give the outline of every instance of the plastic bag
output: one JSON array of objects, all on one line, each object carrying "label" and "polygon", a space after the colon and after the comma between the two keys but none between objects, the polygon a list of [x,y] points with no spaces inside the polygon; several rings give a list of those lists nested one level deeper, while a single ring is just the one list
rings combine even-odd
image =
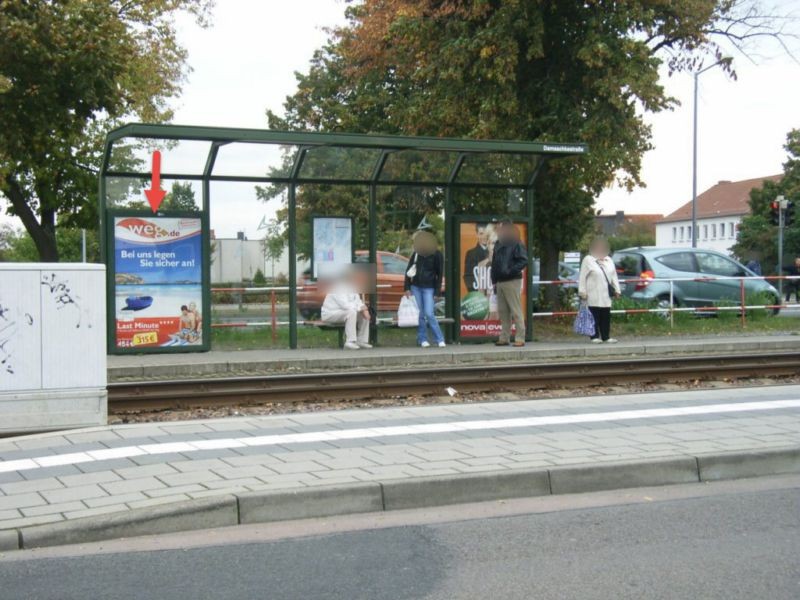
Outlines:
[{"label": "plastic bag", "polygon": [[412,297],[403,296],[400,302],[397,315],[397,323],[398,327],[417,327],[419,323],[419,316],[420,312],[415,299]]},{"label": "plastic bag", "polygon": [[595,336],[595,322],[593,316],[588,307],[585,303],[581,303],[573,325],[574,332],[579,335],[588,336]]}]

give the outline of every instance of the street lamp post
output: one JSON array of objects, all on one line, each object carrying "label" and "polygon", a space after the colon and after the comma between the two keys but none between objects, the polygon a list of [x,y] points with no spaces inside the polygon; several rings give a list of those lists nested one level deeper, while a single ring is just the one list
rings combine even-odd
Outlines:
[{"label": "street lamp post", "polygon": [[693,156],[692,179],[692,223],[691,227],[692,237],[692,247],[697,248],[697,158],[698,104],[698,79],[701,74],[720,64],[727,64],[732,60],[728,57],[725,57],[708,66],[693,73],[694,85],[693,127]]}]

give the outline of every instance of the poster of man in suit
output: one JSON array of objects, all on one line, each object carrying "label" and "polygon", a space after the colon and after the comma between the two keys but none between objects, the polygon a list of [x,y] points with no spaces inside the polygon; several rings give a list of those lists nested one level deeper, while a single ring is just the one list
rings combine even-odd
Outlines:
[{"label": "poster of man in suit", "polygon": [[476,282],[475,268],[489,257],[489,247],[488,247],[490,236],[489,225],[486,223],[475,223],[475,229],[477,240],[476,244],[466,252],[464,261],[463,278],[466,288],[467,293],[473,291],[480,289]]}]

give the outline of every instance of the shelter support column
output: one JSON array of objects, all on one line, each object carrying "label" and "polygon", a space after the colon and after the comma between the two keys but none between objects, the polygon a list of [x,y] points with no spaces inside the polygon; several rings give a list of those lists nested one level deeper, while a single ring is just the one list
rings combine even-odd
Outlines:
[{"label": "shelter support column", "polygon": [[[377,187],[374,182],[369,185],[368,225],[369,229],[368,235],[369,257],[369,263],[374,269],[370,278],[369,306],[373,308],[377,316],[378,302],[378,298],[376,285],[377,281]],[[378,330],[375,323],[370,323],[370,341],[374,344],[378,344]]]},{"label": "shelter support column", "polygon": [[297,334],[297,276],[296,272],[297,260],[297,247],[296,240],[297,236],[296,221],[296,184],[293,182],[288,185],[288,222],[289,236],[288,235],[289,264],[289,341],[291,349],[296,349],[298,345]]}]

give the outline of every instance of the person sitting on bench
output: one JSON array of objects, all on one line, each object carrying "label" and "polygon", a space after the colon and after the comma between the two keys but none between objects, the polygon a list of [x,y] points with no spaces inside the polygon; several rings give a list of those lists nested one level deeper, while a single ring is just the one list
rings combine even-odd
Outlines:
[{"label": "person sitting on bench", "polygon": [[369,337],[370,314],[367,306],[358,292],[355,273],[350,271],[336,283],[334,283],[326,295],[321,310],[321,317],[323,322],[330,325],[344,325],[345,335],[344,349],[372,348],[368,342]]}]

